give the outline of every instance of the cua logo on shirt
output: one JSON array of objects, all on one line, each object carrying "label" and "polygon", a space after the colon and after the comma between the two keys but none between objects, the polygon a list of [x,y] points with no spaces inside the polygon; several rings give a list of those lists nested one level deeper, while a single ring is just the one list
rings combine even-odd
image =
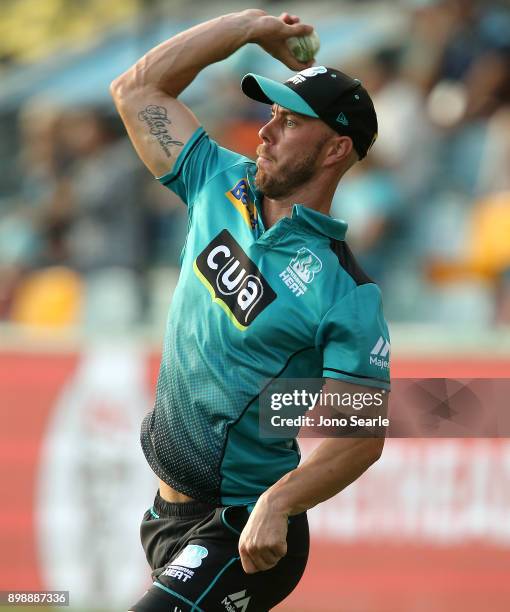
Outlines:
[{"label": "cua logo on shirt", "polygon": [[207,246],[198,256],[193,265],[195,273],[200,280],[208,289],[214,302],[220,305],[234,325],[243,332],[253,321],[277,296],[252,260],[248,257],[241,247],[227,230],[223,230]]}]

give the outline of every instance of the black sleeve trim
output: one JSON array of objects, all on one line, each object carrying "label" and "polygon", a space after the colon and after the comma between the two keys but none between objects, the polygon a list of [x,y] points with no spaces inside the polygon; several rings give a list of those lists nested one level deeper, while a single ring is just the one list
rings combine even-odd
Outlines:
[{"label": "black sleeve trim", "polygon": [[341,266],[350,276],[351,276],[358,286],[365,284],[375,284],[375,282],[365,273],[356,260],[351,250],[345,241],[336,240],[332,240],[330,244],[331,248],[336,255]]},{"label": "black sleeve trim", "polygon": [[350,377],[362,379],[372,380],[380,382],[387,384],[390,384],[388,380],[371,376],[355,374],[338,369],[328,367],[324,367],[322,371],[330,371],[342,374]]}]

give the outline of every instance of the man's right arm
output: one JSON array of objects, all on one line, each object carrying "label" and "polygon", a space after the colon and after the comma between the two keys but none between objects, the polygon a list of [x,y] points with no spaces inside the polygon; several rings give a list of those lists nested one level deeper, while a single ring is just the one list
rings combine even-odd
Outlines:
[{"label": "man's right arm", "polygon": [[171,171],[180,151],[198,127],[199,122],[190,109],[176,99],[204,67],[224,59],[248,42],[256,42],[272,55],[294,70],[302,70],[313,63],[302,64],[292,56],[286,45],[286,39],[292,36],[301,36],[311,33],[312,27],[300,23],[298,18],[284,13],[278,18],[267,15],[263,10],[251,9],[242,12],[225,15],[198,25],[179,34],[151,50],[129,69],[112,82],[110,90],[116,106],[138,155],[155,176],[160,176]]}]

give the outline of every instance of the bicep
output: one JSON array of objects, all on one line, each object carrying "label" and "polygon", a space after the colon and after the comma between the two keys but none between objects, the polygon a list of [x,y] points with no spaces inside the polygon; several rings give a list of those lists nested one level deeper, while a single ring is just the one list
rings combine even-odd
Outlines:
[{"label": "bicep", "polygon": [[129,137],[140,158],[153,175],[158,177],[171,171],[180,152],[190,138],[199,126],[199,122],[191,110],[178,100],[153,87],[133,87],[125,84],[120,76],[110,87],[117,109],[126,128]]}]

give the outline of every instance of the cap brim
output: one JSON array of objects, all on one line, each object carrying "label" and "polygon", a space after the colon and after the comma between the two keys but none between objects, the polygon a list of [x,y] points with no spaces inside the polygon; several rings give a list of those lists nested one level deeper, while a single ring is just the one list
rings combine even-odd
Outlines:
[{"label": "cap brim", "polygon": [[317,113],[309,106],[305,100],[289,87],[283,84],[253,73],[249,73],[243,77],[241,84],[242,91],[249,97],[257,101],[268,104],[277,104],[291,111],[311,117],[318,118]]}]

